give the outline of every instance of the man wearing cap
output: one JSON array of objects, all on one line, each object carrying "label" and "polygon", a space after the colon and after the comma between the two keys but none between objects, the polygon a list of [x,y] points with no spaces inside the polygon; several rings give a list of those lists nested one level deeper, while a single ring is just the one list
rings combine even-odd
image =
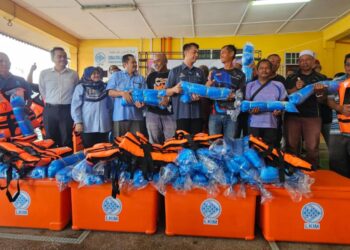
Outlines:
[{"label": "man wearing cap", "polygon": [[[306,150],[306,159],[311,163],[317,165],[319,164],[319,145],[321,129],[321,117],[319,104],[315,95],[312,95],[304,102],[298,106],[299,114],[294,114],[288,113],[285,117],[285,128],[287,143],[287,150],[288,150],[296,154],[300,154],[300,148],[301,138],[304,138]],[[299,70],[295,73],[287,77],[286,82],[286,87],[289,94],[296,92],[306,86],[326,79],[327,78],[323,75],[314,71],[315,56],[312,50],[305,50],[299,53]]]}]

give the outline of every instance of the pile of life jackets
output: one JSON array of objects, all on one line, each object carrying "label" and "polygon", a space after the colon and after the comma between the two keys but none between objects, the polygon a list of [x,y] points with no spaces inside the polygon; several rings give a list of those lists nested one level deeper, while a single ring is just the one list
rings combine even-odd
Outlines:
[{"label": "pile of life jackets", "polygon": [[18,179],[17,182],[17,187],[18,191],[14,197],[9,193],[8,187],[12,179],[12,175],[13,171],[16,171],[21,179],[25,178],[28,173],[35,167],[44,166],[48,166],[53,161],[66,155],[72,151],[70,147],[54,147],[54,140],[49,139],[38,141],[36,135],[32,135],[25,137],[21,136],[8,138],[9,139],[3,138],[0,142],[0,162],[8,166],[6,177],[6,185],[0,188],[2,190],[6,189],[6,195],[11,202],[15,201],[20,192]]},{"label": "pile of life jackets", "polygon": [[110,174],[112,182],[112,196],[114,197],[119,194],[118,175],[120,172],[121,163],[127,166],[126,171],[130,173],[132,178],[134,173],[138,170],[142,171],[143,178],[146,180],[151,181],[154,175],[159,172],[160,168],[168,163],[175,162],[179,151],[184,148],[190,148],[195,149],[203,147],[209,147],[211,142],[216,139],[222,138],[222,135],[217,135],[209,136],[208,134],[200,133],[195,135],[191,135],[184,131],[177,131],[175,137],[168,140],[162,145],[156,144],[151,144],[144,135],[138,132],[135,134],[128,132],[123,136],[115,138],[114,144],[108,143],[99,143],[90,148],[84,150],[88,162],[96,163],[100,161],[114,161],[112,173]]}]

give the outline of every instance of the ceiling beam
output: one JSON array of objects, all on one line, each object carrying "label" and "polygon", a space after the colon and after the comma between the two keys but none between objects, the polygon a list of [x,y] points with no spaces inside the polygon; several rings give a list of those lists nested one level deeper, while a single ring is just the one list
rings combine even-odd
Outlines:
[{"label": "ceiling beam", "polygon": [[303,3],[288,19],[275,31],[275,34],[279,33],[296,15],[305,7],[307,3]]},{"label": "ceiling beam", "polygon": [[[116,38],[120,39],[120,37],[112,30],[103,22],[96,16],[91,12],[89,12],[89,15],[92,17],[99,23],[107,30],[113,34]],[[74,2],[76,2],[81,8],[82,10],[84,6],[81,4],[79,0],[74,0]]]},{"label": "ceiling beam", "polygon": [[250,0],[247,4],[245,9],[237,26],[235,30],[234,35],[237,35],[238,32],[241,26],[241,25],[243,22],[245,18],[247,12],[250,6],[251,3]]},{"label": "ceiling beam", "polygon": [[196,33],[195,22],[194,11],[193,0],[189,0],[190,2],[190,12],[191,16],[192,28],[193,37],[196,37]]},{"label": "ceiling beam", "polygon": [[96,16],[92,13],[90,12],[88,13],[99,23],[106,29],[113,34],[116,38],[120,39],[120,36],[118,35],[106,25]]},{"label": "ceiling beam", "polygon": [[336,17],[328,23],[321,27],[318,31],[320,31],[327,27],[338,20],[345,16],[349,13],[350,13],[350,9],[347,10],[342,13],[342,14],[337,17]]},{"label": "ceiling beam", "polygon": [[154,31],[152,27],[145,17],[144,15],[137,4],[136,4],[135,0],[132,0],[132,1],[137,8],[137,11],[145,24],[149,31],[152,33],[154,39],[155,37],[156,39],[157,35]]}]

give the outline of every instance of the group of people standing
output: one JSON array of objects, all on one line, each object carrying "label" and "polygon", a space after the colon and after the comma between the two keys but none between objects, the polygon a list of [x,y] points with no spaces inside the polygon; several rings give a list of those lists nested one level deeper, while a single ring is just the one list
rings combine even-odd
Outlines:
[{"label": "group of people standing", "polygon": [[[225,139],[229,140],[250,134],[261,138],[270,145],[280,147],[281,140],[285,142],[285,149],[299,155],[305,146],[307,161],[318,166],[319,160],[319,145],[321,131],[329,147],[334,140],[331,133],[332,109],[349,116],[350,110],[349,105],[338,105],[335,97],[327,94],[327,90],[319,84],[315,85],[315,94],[298,106],[299,114],[284,113],[280,111],[262,112],[257,108],[240,114],[237,119],[232,119],[231,112],[238,108],[233,105],[239,92],[243,94],[243,98],[250,101],[284,101],[288,99],[288,94],[295,92],[310,84],[314,84],[328,78],[315,70],[315,54],[309,50],[302,51],[299,55],[299,70],[285,78],[277,73],[281,59],[277,54],[273,54],[251,66],[254,70],[254,80],[247,83],[246,78],[235,59],[237,50],[234,45],[223,45],[220,54],[220,59],[224,66],[206,75],[204,71],[194,65],[198,58],[199,44],[189,43],[183,46],[184,59],[180,65],[170,70],[167,67],[167,58],[165,54],[155,54],[153,59],[154,71],[145,78],[138,73],[136,59],[132,54],[123,55],[122,62],[124,70],[110,68],[111,75],[107,84],[103,82],[103,73],[99,67],[86,67],[80,81],[76,72],[67,67],[67,55],[63,48],[56,47],[51,50],[51,57],[55,67],[40,72],[39,90],[45,102],[44,117],[44,125],[47,138],[51,138],[60,146],[72,146],[72,129],[82,134],[84,147],[90,147],[96,143],[108,141],[110,132],[115,138],[129,132],[140,132],[148,136],[151,143],[162,143],[173,136],[176,130],[184,130],[192,134],[201,132],[207,127],[209,134],[223,134]],[[189,103],[182,103],[179,96],[182,92],[181,81],[232,89],[227,100],[215,101],[203,106],[203,98],[193,94]],[[27,99],[30,99],[30,85],[23,79],[9,73],[10,63],[6,54],[0,52],[0,78],[2,91],[17,84],[25,86],[27,90]],[[147,89],[166,90],[166,95],[161,101],[162,108],[153,106],[146,107],[144,103],[134,102],[131,92],[136,89]],[[343,163],[336,162],[337,166],[342,174],[350,176],[350,172],[344,164],[349,164],[350,150],[348,137],[343,142],[347,149],[342,155]],[[215,81],[212,74],[229,73],[231,81],[224,84]],[[350,55],[347,55],[344,62],[345,68],[344,80],[350,76]],[[209,114],[208,119],[203,119],[205,112]],[[123,106],[122,99],[129,104]],[[330,149],[331,164],[333,155]]]}]

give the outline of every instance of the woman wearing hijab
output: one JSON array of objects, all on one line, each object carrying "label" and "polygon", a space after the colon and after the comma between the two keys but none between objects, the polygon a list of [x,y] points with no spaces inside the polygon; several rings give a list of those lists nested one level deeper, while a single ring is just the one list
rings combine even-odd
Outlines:
[{"label": "woman wearing hijab", "polygon": [[94,67],[87,67],[84,71],[82,78],[74,91],[71,107],[71,113],[75,126],[75,132],[82,133],[82,137],[84,148],[90,147],[97,143],[106,142],[108,141],[108,135],[112,128],[112,121],[111,113],[113,108],[111,100],[106,91],[106,84],[101,79],[101,73],[99,69]]}]

